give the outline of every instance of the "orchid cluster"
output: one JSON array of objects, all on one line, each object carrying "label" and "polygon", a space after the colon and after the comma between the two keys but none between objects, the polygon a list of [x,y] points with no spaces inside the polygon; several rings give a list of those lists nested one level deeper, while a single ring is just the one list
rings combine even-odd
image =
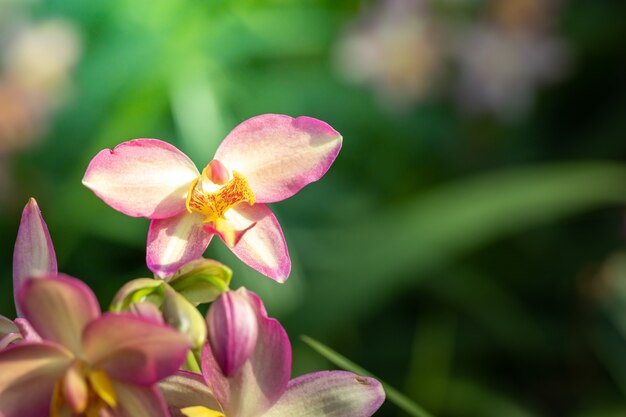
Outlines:
[{"label": "orchid cluster", "polygon": [[[385,400],[381,384],[374,379],[342,371],[317,372],[291,379],[291,345],[283,326],[268,314],[260,297],[244,288],[230,290],[231,272],[227,266],[201,256],[215,234],[246,264],[274,280],[282,283],[289,277],[290,259],[280,226],[267,204],[284,200],[324,175],[340,151],[342,137],[326,123],[307,117],[292,118],[280,115],[262,115],[243,122],[224,139],[213,158],[200,173],[188,157],[170,144],[154,139],[134,139],[96,154],[89,166],[82,182],[111,207],[128,215],[151,218],[147,241],[147,264],[155,278],[138,278],[124,285],[112,301],[109,312],[102,313],[94,293],[80,280],[58,272],[55,251],[45,222],[34,198],[24,208],[16,243],[13,264],[14,295],[18,317],[13,321],[0,316],[0,417],[63,417],[67,416],[174,417],[370,417]],[[206,318],[195,307],[211,302]]]}]

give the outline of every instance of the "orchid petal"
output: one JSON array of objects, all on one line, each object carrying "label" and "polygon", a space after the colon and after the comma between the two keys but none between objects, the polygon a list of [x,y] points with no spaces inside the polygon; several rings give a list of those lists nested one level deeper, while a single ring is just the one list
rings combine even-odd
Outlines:
[{"label": "orchid petal", "polygon": [[227,220],[237,229],[244,230],[251,224],[256,223],[253,227],[246,231],[236,245],[230,248],[235,255],[246,264],[261,273],[281,283],[288,278],[291,268],[291,263],[285,239],[278,221],[268,206],[261,204],[250,205],[245,202],[226,212]]},{"label": "orchid petal", "polygon": [[210,223],[204,225],[204,229],[207,233],[212,234],[217,234],[226,245],[231,248],[237,244],[241,239],[245,233],[256,225],[256,223],[251,223],[243,230],[236,230],[229,221],[226,221],[222,219],[218,219],[215,223],[216,224]]},{"label": "orchid petal", "polygon": [[25,207],[23,211],[14,250],[13,261],[13,285],[15,302],[17,306],[17,297],[18,291],[23,282],[29,278],[43,274],[48,275],[57,275],[57,262],[54,249],[47,226],[35,199],[31,198]]},{"label": "orchid petal", "polygon": [[14,322],[7,318],[1,315],[0,316],[0,338],[11,333],[16,333],[20,331],[18,329]]},{"label": "orchid petal", "polygon": [[210,348],[206,346],[203,352],[202,369],[206,381],[217,399],[224,408],[224,414],[228,416],[255,416],[259,415],[273,405],[280,397],[286,389],[290,377],[291,367],[291,347],[286,332],[277,320],[268,317],[262,302],[256,295],[248,291],[242,290],[248,297],[256,313],[259,326],[257,342],[254,350],[242,367],[231,377],[224,376]]},{"label": "orchid petal", "polygon": [[181,410],[182,414],[187,417],[225,417],[223,413],[219,411],[210,409],[200,406],[195,406],[191,407],[188,407]]},{"label": "orchid petal", "polygon": [[34,330],[29,322],[25,319],[21,318],[17,318],[15,321],[15,325],[19,330],[19,332],[25,341],[38,342],[42,341],[41,336]]},{"label": "orchid petal", "polygon": [[251,305],[247,295],[239,291],[229,291],[224,293],[212,303],[207,315],[207,320],[209,335],[209,342],[214,356],[225,376],[231,376],[241,367],[251,354],[256,344],[258,333],[258,326],[255,312]]},{"label": "orchid petal", "polygon": [[63,377],[61,386],[62,394],[70,409],[77,414],[84,412],[88,404],[89,396],[88,386],[82,374],[82,370],[75,364],[67,368]]},{"label": "orchid petal", "polygon": [[68,276],[59,274],[55,279],[43,279],[29,280],[23,284],[18,295],[18,303],[26,318],[38,334],[45,340],[56,342],[68,348],[77,355],[81,353],[81,334],[85,326],[100,315],[100,310],[98,302],[93,293],[82,281]]},{"label": "orchid petal", "polygon": [[23,339],[20,331],[14,322],[5,317],[0,314],[0,351],[3,350],[10,345]]},{"label": "orchid petal", "polygon": [[154,273],[162,277],[171,275],[188,262],[201,257],[211,240],[212,235],[203,231],[203,217],[199,214],[185,212],[171,218],[152,221],[149,229],[147,241],[147,265]]},{"label": "orchid petal", "polygon": [[356,375],[350,372],[338,371],[324,371],[301,376],[291,381],[285,393],[278,401],[263,417],[368,417],[374,414],[384,401],[385,395],[381,384],[375,379]]},{"label": "orchid petal", "polygon": [[105,371],[101,370],[91,370],[87,376],[90,384],[97,396],[106,404],[111,407],[117,407],[117,398],[112,380],[109,377]]},{"label": "orchid petal", "polygon": [[0,335],[0,351],[4,350],[6,348],[10,345],[19,342],[23,340],[21,334],[17,333],[7,333],[9,334]]},{"label": "orchid petal", "polygon": [[221,407],[204,381],[202,375],[191,373],[192,372],[179,371],[178,373],[165,379],[159,383],[159,387],[169,407],[172,417],[184,417],[180,410],[189,407],[200,406],[215,410],[221,410]]},{"label": "orchid petal", "polygon": [[111,207],[129,216],[155,219],[170,217],[185,210],[185,197],[191,183],[199,174],[193,162],[183,153],[175,147],[165,142],[154,139],[137,139],[122,143],[112,150],[106,149],[98,153],[89,164],[82,182],[100,198]]},{"label": "orchid petal", "polygon": [[87,325],[83,333],[83,346],[84,356],[94,368],[102,369],[112,378],[135,384],[150,385],[174,373],[184,361],[187,351],[191,344],[188,338],[171,328],[131,314],[107,314]]},{"label": "orchid petal", "polygon": [[116,413],[120,417],[171,417],[168,412],[167,405],[157,387],[145,387],[114,381],[114,387],[118,402]]},{"label": "orchid petal", "polygon": [[12,347],[0,352],[0,417],[32,417],[47,416],[56,382],[62,377],[65,370],[70,364],[72,360],[72,356],[68,351],[57,345],[47,342],[42,343],[25,343]]},{"label": "orchid petal", "polygon": [[220,145],[214,157],[232,170],[243,174],[255,194],[257,202],[266,203],[280,201],[292,196],[309,183],[316,181],[325,174],[335,159],[342,145],[342,136],[326,123],[319,120],[307,117],[292,118],[284,115],[267,114],[254,117],[243,122],[230,132]]}]

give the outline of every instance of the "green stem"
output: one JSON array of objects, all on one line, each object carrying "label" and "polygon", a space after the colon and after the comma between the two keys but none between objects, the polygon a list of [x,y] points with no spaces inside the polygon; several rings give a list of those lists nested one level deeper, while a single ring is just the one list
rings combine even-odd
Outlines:
[{"label": "green stem", "polygon": [[188,351],[185,363],[185,368],[190,371],[193,372],[200,374],[201,370],[199,366],[199,362],[193,352],[194,351]]}]

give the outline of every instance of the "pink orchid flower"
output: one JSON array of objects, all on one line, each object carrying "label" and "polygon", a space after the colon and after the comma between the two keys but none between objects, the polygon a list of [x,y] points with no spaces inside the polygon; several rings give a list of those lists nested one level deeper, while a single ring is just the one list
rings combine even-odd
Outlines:
[{"label": "pink orchid flower", "polygon": [[185,372],[180,372],[159,384],[173,417],[369,417],[378,409],[384,400],[384,394],[381,384],[376,380],[342,371],[329,371],[312,373],[290,380],[291,366],[291,347],[286,332],[277,320],[269,318],[262,302],[256,295],[244,289],[223,293],[213,304],[207,316],[209,341],[203,352],[202,375]]},{"label": "pink orchid flower", "polygon": [[244,263],[280,283],[287,279],[291,266],[289,255],[280,225],[266,204],[280,201],[292,196],[305,186],[321,178],[336,158],[342,143],[341,135],[324,122],[308,117],[293,118],[283,115],[266,114],[252,118],[238,125],[221,143],[214,157],[200,174],[188,157],[172,145],[153,139],[137,139],[122,143],[112,150],[106,149],[97,154],[91,162],[83,179],[83,184],[114,209],[131,216],[148,218],[152,220],[147,238],[147,265],[158,276],[170,275],[187,262],[200,257],[207,247],[213,235],[217,234]]},{"label": "pink orchid flower", "polygon": [[18,304],[24,316],[43,340],[38,342],[23,342],[0,351],[0,417],[58,417],[62,416],[113,417],[169,417],[165,403],[155,384],[160,380],[176,372],[184,359],[191,343],[185,336],[166,326],[134,315],[101,314],[97,300],[89,288],[79,280],[60,275],[24,281],[18,292]]}]

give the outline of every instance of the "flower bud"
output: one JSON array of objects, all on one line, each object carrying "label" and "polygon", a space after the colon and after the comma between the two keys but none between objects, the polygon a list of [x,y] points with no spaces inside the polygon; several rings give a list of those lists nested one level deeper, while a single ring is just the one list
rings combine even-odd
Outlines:
[{"label": "flower bud", "polygon": [[232,271],[226,266],[214,260],[200,258],[186,264],[182,267],[171,277],[167,279],[169,285],[195,305],[212,302],[222,293],[229,289],[229,285],[232,275]]},{"label": "flower bud", "polygon": [[254,349],[258,334],[258,325],[256,315],[244,290],[238,291],[227,291],[214,301],[207,314],[207,320],[209,335],[209,343],[215,358],[225,376],[230,376],[237,372],[246,361]]},{"label": "flower bud", "polygon": [[159,280],[148,278],[140,278],[128,282],[118,291],[111,304],[110,310],[117,313],[129,310],[130,306],[134,303],[147,301],[155,303],[160,306],[163,295],[163,282]]},{"label": "flower bud", "polygon": [[165,322],[190,338],[195,349],[200,348],[205,344],[207,332],[206,324],[200,312],[184,297],[166,284],[165,285],[165,293],[162,306],[162,311]]},{"label": "flower bud", "polygon": [[162,314],[158,307],[154,303],[143,301],[135,302],[130,305],[128,309],[130,313],[135,315],[160,324],[163,324],[164,322]]}]

